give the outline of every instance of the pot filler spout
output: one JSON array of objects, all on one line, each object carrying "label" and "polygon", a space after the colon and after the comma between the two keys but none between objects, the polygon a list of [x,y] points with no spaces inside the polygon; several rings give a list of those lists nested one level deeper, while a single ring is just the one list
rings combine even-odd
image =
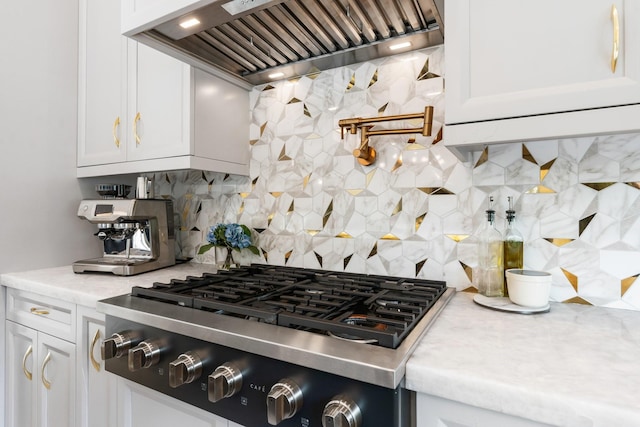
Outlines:
[{"label": "pot filler spout", "polygon": [[230,78],[246,85],[252,85],[319,72],[328,69],[442,44],[444,40],[444,0],[243,0],[211,0],[197,2],[193,5],[152,19],[153,24],[144,25],[123,23],[124,34],[214,74],[221,72]]}]

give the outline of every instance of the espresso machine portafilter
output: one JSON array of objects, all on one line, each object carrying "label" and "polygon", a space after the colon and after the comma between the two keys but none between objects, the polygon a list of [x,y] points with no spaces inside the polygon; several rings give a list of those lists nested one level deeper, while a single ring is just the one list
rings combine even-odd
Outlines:
[{"label": "espresso machine portafilter", "polygon": [[73,271],[77,273],[94,272],[106,272],[126,276],[133,275],[169,266],[175,265],[175,233],[173,221],[173,207],[171,201],[154,199],[115,199],[83,200],[78,209],[78,216],[96,224],[99,231],[95,234],[104,246],[103,257],[73,262]]}]

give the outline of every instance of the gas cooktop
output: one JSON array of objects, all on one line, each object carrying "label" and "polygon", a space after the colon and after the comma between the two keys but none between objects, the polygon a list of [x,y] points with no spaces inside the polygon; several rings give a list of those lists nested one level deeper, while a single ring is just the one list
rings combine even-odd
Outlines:
[{"label": "gas cooktop", "polygon": [[188,277],[183,280],[172,280],[168,283],[154,283],[151,288],[133,287],[131,297],[149,299],[163,303],[213,312],[217,314],[243,318],[290,328],[328,335],[332,337],[391,348],[396,348],[446,290],[446,282],[425,280],[264,265],[252,265],[214,274],[206,273],[199,277]]}]

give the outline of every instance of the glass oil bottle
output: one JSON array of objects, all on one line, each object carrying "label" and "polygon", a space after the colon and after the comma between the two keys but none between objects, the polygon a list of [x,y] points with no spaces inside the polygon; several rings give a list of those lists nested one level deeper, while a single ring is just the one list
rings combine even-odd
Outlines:
[{"label": "glass oil bottle", "polygon": [[[522,235],[515,226],[515,219],[516,213],[513,207],[513,200],[510,195],[508,198],[508,210],[506,210],[507,227],[505,232],[504,241],[504,268],[505,272],[509,269],[514,268],[523,269],[523,245],[524,240]],[[507,285],[505,276],[504,289],[504,296],[508,295]]]},{"label": "glass oil bottle", "polygon": [[485,296],[492,297],[500,297],[504,295],[504,264],[503,266],[504,246],[503,239],[501,233],[495,228],[495,211],[493,208],[493,197],[489,197],[489,207],[486,211],[487,221],[479,236],[478,267],[478,279],[476,285],[479,293]]}]

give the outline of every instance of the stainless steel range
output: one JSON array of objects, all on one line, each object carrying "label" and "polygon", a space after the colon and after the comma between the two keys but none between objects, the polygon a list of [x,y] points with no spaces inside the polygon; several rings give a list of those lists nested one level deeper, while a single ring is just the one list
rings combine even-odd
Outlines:
[{"label": "stainless steel range", "polygon": [[155,284],[150,288],[133,287],[131,294],[100,301],[97,308],[107,315],[107,336],[101,351],[108,371],[248,427],[275,425],[286,427],[409,426],[413,397],[403,386],[406,361],[430,324],[454,293],[444,282],[262,265],[253,265],[219,273]]}]

